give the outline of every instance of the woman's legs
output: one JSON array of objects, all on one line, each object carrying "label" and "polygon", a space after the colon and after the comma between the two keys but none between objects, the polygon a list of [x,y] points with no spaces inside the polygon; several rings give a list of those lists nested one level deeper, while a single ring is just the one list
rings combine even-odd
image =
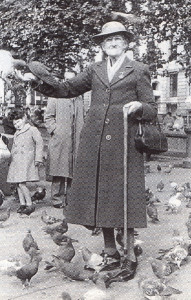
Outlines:
[{"label": "woman's legs", "polygon": [[103,232],[104,242],[105,247],[104,252],[109,255],[113,255],[115,254],[117,250],[115,240],[114,229],[112,228],[102,228]]},{"label": "woman's legs", "polygon": [[32,204],[32,202],[30,192],[27,186],[26,187],[26,182],[21,182],[23,183],[19,183],[19,187],[22,192],[23,195],[25,199],[26,203],[27,206],[31,206]]},{"label": "woman's legs", "polygon": [[[112,255],[116,253],[117,249],[115,241],[114,229],[112,228],[103,228],[103,233],[105,249],[105,253],[109,254],[107,255]],[[134,252],[134,228],[128,228],[127,231],[127,258],[131,261],[135,262],[136,260],[136,258]]]}]

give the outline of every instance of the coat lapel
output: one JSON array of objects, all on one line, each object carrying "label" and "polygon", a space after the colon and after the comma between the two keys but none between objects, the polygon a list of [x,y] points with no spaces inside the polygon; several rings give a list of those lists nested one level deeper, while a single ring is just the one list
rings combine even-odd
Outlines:
[{"label": "coat lapel", "polygon": [[107,61],[105,60],[97,64],[96,68],[95,66],[95,71],[98,76],[103,83],[108,87],[110,86],[110,85],[107,72]]},{"label": "coat lapel", "polygon": [[123,79],[128,75],[134,70],[133,65],[133,61],[130,60],[126,57],[120,68],[117,71],[114,76],[110,83],[110,85],[112,85]]},{"label": "coat lapel", "polygon": [[128,75],[134,70],[133,63],[134,62],[130,60],[126,57],[124,61],[119,69],[115,74],[110,83],[109,81],[107,71],[107,61],[101,62],[96,66],[95,71],[98,76],[104,84],[108,87],[112,85],[121,80]]},{"label": "coat lapel", "polygon": [[28,124],[25,124],[23,128],[20,130],[16,131],[15,136],[16,137],[26,131],[30,128],[30,124],[26,123]]}]

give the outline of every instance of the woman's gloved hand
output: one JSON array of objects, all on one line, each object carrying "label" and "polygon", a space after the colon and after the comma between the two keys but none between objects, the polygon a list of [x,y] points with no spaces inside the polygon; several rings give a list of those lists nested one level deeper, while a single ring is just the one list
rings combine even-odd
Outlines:
[{"label": "woman's gloved hand", "polygon": [[128,114],[129,115],[133,113],[137,113],[135,112],[140,111],[142,112],[142,103],[138,101],[132,101],[128,103],[123,106],[123,112],[127,112]]}]

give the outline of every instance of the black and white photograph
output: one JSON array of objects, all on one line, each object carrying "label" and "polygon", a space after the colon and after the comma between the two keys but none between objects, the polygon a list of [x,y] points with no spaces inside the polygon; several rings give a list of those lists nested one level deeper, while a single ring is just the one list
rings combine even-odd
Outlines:
[{"label": "black and white photograph", "polygon": [[37,0],[1,0],[0,5],[0,242],[0,300],[191,300],[191,78],[191,0]]}]

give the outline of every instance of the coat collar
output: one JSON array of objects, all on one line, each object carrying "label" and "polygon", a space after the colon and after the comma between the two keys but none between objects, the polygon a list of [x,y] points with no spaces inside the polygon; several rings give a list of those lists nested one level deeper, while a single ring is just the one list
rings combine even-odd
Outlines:
[{"label": "coat collar", "polygon": [[16,137],[21,134],[27,131],[27,129],[28,131],[31,126],[29,123],[26,123],[21,130],[17,130],[15,134],[15,138]]},{"label": "coat collar", "polygon": [[110,83],[108,79],[107,68],[107,61],[99,62],[96,67],[95,70],[96,73],[101,80],[105,85],[109,87],[121,80],[133,71],[134,67],[133,66],[133,61],[130,60],[126,57],[120,68],[118,69],[113,78],[111,82]]}]

